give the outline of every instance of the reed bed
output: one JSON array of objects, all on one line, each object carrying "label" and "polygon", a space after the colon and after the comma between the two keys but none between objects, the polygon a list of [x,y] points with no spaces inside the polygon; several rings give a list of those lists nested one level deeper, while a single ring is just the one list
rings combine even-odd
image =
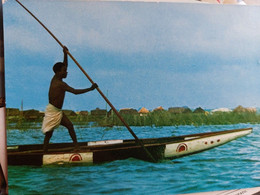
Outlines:
[{"label": "reed bed", "polygon": [[[256,113],[244,112],[227,112],[207,113],[209,112],[201,113],[185,113],[177,114],[171,113],[167,111],[160,111],[158,112],[151,112],[145,115],[133,114],[122,114],[122,116],[125,120],[129,126],[172,126],[191,125],[195,126],[210,125],[226,125],[243,123],[258,124],[260,123],[260,114]],[[84,116],[70,117],[74,125],[81,127],[102,127],[123,126],[122,122],[116,116],[112,114],[113,115],[102,117]],[[36,120],[31,120],[29,121],[24,119],[14,120],[13,119],[9,120],[7,118],[7,129],[30,129],[34,128],[37,129],[41,128],[42,118]]]}]

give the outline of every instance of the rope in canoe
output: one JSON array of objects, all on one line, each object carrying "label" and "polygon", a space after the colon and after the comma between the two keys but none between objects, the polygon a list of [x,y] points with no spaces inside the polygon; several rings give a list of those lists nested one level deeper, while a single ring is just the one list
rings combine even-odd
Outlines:
[{"label": "rope in canoe", "polygon": [[[98,87],[97,90],[103,98],[108,104],[117,116],[125,126],[131,134],[135,139],[137,143],[141,146],[147,155],[151,160],[152,162],[156,162],[156,161],[149,151],[145,147],[141,140],[137,137],[130,127],[123,118],[112,104]],[[39,24],[56,40],[59,45],[63,48],[64,46],[54,34],[29,10],[18,0],[15,1],[22,6]],[[83,73],[88,79],[93,85],[95,83],[82,67],[69,51],[67,51],[67,53],[74,62]]]}]

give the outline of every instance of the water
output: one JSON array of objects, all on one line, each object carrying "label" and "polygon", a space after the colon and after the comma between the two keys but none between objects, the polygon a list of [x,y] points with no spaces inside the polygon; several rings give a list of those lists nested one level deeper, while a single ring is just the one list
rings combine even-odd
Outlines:
[{"label": "water", "polygon": [[[9,194],[17,194],[21,195],[26,194],[53,194],[62,195],[71,194],[75,195],[80,194],[172,194],[187,193],[244,188],[256,187],[260,186],[260,125],[240,124],[235,125],[217,126],[204,126],[196,127],[192,126],[168,127],[132,127],[133,130],[139,138],[161,137],[196,133],[240,128],[253,127],[254,129],[253,133],[249,135],[208,151],[190,156],[158,163],[153,163],[132,159],[111,162],[98,165],[88,166],[44,166],[40,167],[24,166],[10,166],[8,170],[9,176]],[[79,141],[83,141],[109,139],[132,139],[131,135],[124,127],[106,128],[92,128],[76,127],[76,131]],[[44,137],[39,130],[28,130],[24,131],[14,130],[8,131],[8,145],[21,144],[42,143]],[[61,128],[55,131],[51,140],[53,142],[71,142],[70,138],[66,130]]]}]

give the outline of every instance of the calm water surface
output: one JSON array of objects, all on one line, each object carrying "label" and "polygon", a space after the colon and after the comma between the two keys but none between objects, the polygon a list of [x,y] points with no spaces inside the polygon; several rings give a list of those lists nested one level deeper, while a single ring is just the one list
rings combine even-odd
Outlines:
[{"label": "calm water surface", "polygon": [[[199,192],[231,189],[256,187],[260,186],[260,125],[239,124],[237,125],[215,126],[204,126],[196,127],[192,126],[168,127],[132,127],[133,130],[139,138],[162,137],[197,133],[223,130],[239,128],[253,127],[253,133],[249,135],[208,151],[182,158],[176,159],[172,161],[168,160],[158,163],[153,163],[132,159],[111,162],[98,165],[88,166],[44,166],[40,167],[26,166],[10,166],[8,170],[9,178],[9,194],[19,195],[26,194],[98,194],[173,194]],[[77,126],[76,131],[79,141],[88,141],[110,139],[132,139],[131,135],[124,127],[106,128],[89,128]],[[24,131],[14,130],[8,130],[8,145],[23,144],[34,144],[42,143],[44,137],[40,130],[28,130]],[[64,128],[59,128],[54,132],[51,142],[71,142],[68,132]]]}]

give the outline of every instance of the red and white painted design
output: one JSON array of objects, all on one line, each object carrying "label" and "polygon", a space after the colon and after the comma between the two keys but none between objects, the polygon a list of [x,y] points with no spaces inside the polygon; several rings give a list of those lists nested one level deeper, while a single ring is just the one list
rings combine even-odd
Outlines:
[{"label": "red and white painted design", "polygon": [[78,153],[71,155],[71,156],[69,161],[72,162],[78,162],[82,161],[82,156],[79,154]]},{"label": "red and white painted design", "polygon": [[188,149],[187,145],[184,143],[180,143],[182,144],[179,144],[176,150],[176,152],[180,152],[178,153],[185,151],[189,150]]},{"label": "red and white painted design", "polygon": [[71,153],[53,154],[47,154],[43,155],[43,165],[54,164],[58,164],[75,163],[88,163],[92,164],[93,162],[93,153],[91,152],[85,152],[81,153]]}]

